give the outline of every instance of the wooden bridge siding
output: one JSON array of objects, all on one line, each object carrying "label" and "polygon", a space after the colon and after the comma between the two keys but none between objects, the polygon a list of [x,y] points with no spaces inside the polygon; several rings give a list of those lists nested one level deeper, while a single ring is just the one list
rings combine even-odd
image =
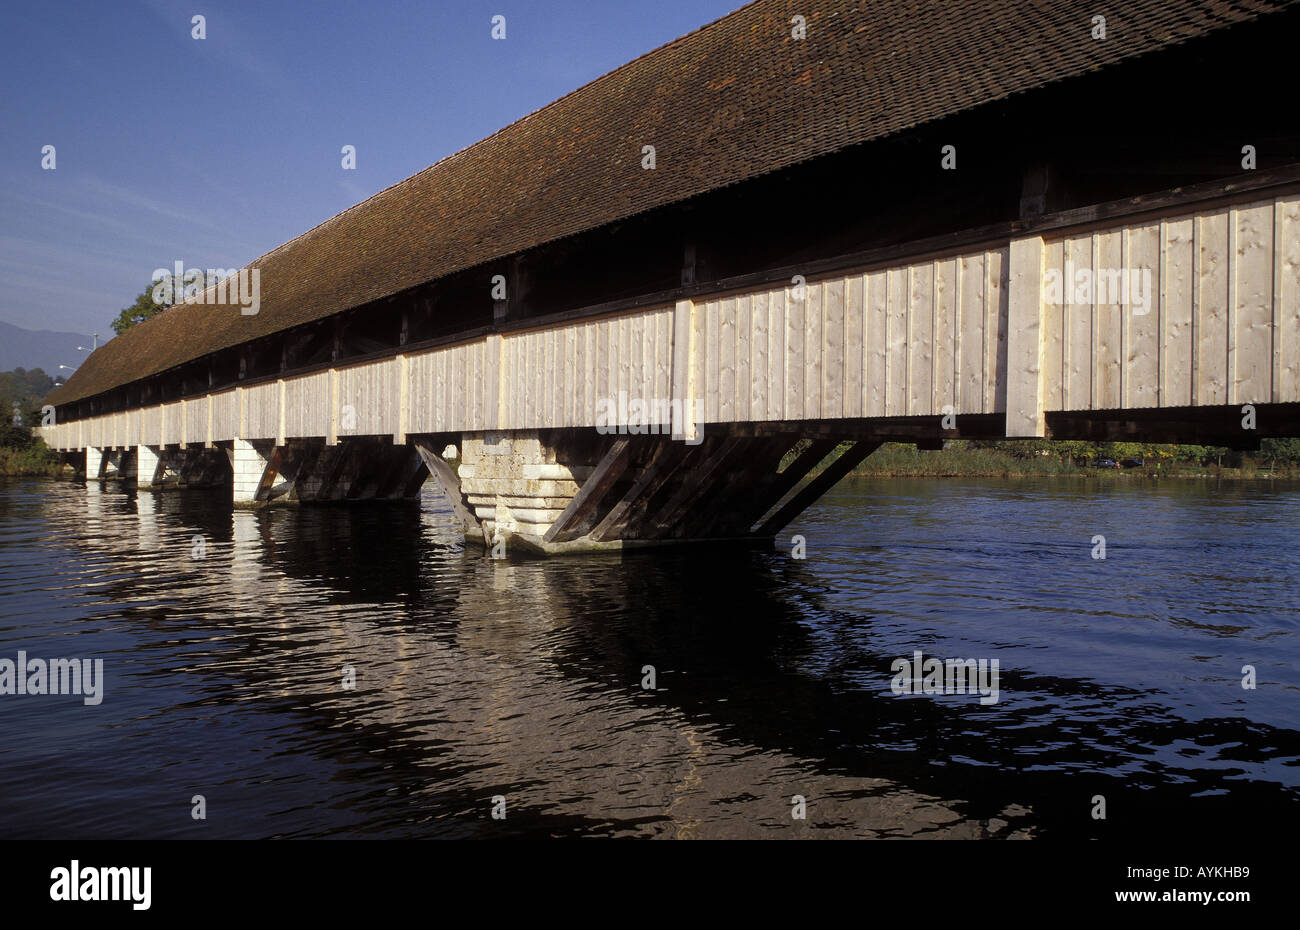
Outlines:
[{"label": "wooden bridge siding", "polygon": [[[399,357],[232,389],[210,396],[62,424],[44,431],[51,446],[69,448],[271,439],[593,426],[601,398],[703,398],[705,422],[939,415],[949,403],[960,414],[1006,412],[1009,389],[1018,393],[1011,420],[1031,423],[1033,410],[1083,410],[1300,401],[1300,196],[1294,195],[1016,242],[1012,245],[810,281],[803,301],[788,284],[537,329],[506,333]],[[1067,260],[1077,269],[1146,269],[1151,275],[1149,313],[1140,316],[1112,301],[1076,302],[1069,286],[1060,304],[1047,303],[1034,269],[1064,271]],[[340,407],[352,404],[356,427],[339,429]],[[1018,267],[1017,299],[1011,301],[1013,250]]]},{"label": "wooden bridge siding", "polygon": [[1044,270],[1064,276],[1067,259],[1074,269],[1114,269],[1146,271],[1150,274],[1149,306],[1146,315],[1112,301],[1077,303],[1067,281],[1061,304],[1042,303],[1042,407],[1047,410],[1095,410],[1300,401],[1300,200],[1293,197],[1114,227],[1082,235],[1068,235],[1043,242]]},{"label": "wooden bridge siding", "polygon": [[[398,396],[393,375],[397,366],[395,360],[385,360],[352,367],[338,369],[336,377],[338,382],[337,403],[337,435],[379,435],[392,434],[396,426],[397,405],[394,401]],[[448,398],[454,408],[458,393],[463,392],[463,385],[458,381]]]},{"label": "wooden bridge siding", "polygon": [[[645,401],[670,400],[673,351],[673,307],[661,307],[635,313],[544,329],[505,334],[501,339],[500,394],[506,399],[502,429],[523,429],[562,426],[579,427],[596,425],[598,403],[603,399],[616,406],[620,394]],[[472,416],[471,425],[457,428],[470,431],[495,428],[487,416]],[[667,424],[667,419],[653,409],[649,422]],[[492,360],[484,357],[485,370],[491,370]],[[493,380],[489,373],[484,382]]]},{"label": "wooden bridge siding", "polygon": [[[236,437],[239,423],[238,414],[239,405],[235,389],[230,389],[212,396],[211,421],[212,422],[211,441],[225,441]],[[308,380],[304,378],[295,380]]]},{"label": "wooden bridge siding", "polygon": [[182,415],[182,406],[180,402],[165,405],[163,413],[163,433],[167,444],[178,444],[183,442]]},{"label": "wooden bridge siding", "polygon": [[[326,436],[329,432],[331,396],[329,372],[321,372],[301,377],[285,379],[285,426],[288,437]],[[232,437],[236,425],[230,418],[213,416],[214,439]]]},{"label": "wooden bridge siding", "polygon": [[272,440],[278,438],[280,422],[280,391],[278,382],[265,382],[242,389],[243,425],[238,434],[238,438],[249,440]]},{"label": "wooden bridge siding", "polygon": [[705,422],[891,416],[942,415],[945,405],[965,414],[997,412],[1004,403],[1005,351],[1007,316],[1004,281],[1006,249],[978,252],[890,269],[807,282],[804,299],[798,299],[794,285],[707,300],[696,307],[696,337],[703,349],[694,353],[694,383],[702,387]]}]

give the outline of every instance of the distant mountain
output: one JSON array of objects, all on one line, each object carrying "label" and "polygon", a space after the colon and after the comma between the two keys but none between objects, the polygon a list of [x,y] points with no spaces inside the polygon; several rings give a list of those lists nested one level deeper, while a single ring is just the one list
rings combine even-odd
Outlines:
[{"label": "distant mountain", "polygon": [[29,330],[0,320],[0,371],[8,371],[18,367],[27,369],[40,368],[55,378],[69,376],[71,371],[61,371],[58,366],[64,364],[75,368],[84,360],[88,353],[76,350],[78,345],[89,345],[89,337],[83,334],[40,330]]}]

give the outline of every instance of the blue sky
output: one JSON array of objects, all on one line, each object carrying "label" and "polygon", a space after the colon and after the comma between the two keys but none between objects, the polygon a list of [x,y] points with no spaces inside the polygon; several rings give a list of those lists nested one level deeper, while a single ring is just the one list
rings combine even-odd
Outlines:
[{"label": "blue sky", "polygon": [[[742,5],[742,0],[465,0],[461,2],[232,2],[228,0],[125,0],[77,2],[6,3],[0,41],[0,319],[24,327],[112,335],[108,324],[148,283],[153,270],[182,260],[189,268],[234,268],[621,64]],[[356,170],[342,170],[340,149],[356,145]],[[506,16],[506,40],[491,39],[491,18]],[[193,15],[205,15],[207,38],[191,39]],[[41,169],[44,145],[55,145],[56,170]]]}]

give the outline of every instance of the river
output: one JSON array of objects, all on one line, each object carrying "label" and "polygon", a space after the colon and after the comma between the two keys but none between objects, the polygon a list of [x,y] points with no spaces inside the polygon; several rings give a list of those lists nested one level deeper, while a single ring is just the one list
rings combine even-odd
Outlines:
[{"label": "river", "polygon": [[[78,695],[0,694],[0,836],[70,838],[630,836],[643,837],[946,837],[1081,838],[1227,834],[1295,820],[1300,802],[1300,482],[1141,479],[1124,475],[1098,479],[876,479],[847,481],[806,513],[772,550],[691,546],[632,554],[495,561],[462,544],[449,511],[427,486],[420,508],[389,504],[235,512],[222,492],[141,493],[110,484],[8,479],[0,482],[0,656],[102,658],[102,702],[90,706]],[[892,662],[914,656],[998,660],[998,702],[972,694],[894,694]],[[1254,666],[1255,688],[1242,688],[1243,666]],[[789,535],[803,536],[803,558],[794,558]]]}]

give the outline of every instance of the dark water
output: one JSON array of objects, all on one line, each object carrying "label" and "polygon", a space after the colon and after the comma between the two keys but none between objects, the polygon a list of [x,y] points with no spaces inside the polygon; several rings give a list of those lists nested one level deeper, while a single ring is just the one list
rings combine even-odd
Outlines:
[{"label": "dark water", "polygon": [[[0,695],[0,837],[228,837],[590,835],[689,837],[1229,836],[1296,825],[1300,794],[1300,484],[1114,481],[1110,482],[896,480],[847,483],[789,530],[807,537],[807,559],[792,560],[788,544],[771,551],[694,548],[633,555],[496,563],[461,545],[447,510],[428,492],[422,508],[375,506],[234,513],[221,494],[140,495],[110,486],[24,481],[0,482],[0,656],[104,658],[104,702],[89,708],[76,696]],[[999,659],[1001,701],[985,707],[973,695],[895,696],[889,663],[918,649],[927,656]],[[807,820],[791,819],[792,796],[807,798]],[[1106,535],[1107,560],[1091,558],[1093,535]],[[205,796],[207,820],[191,819],[193,795]],[[659,690],[641,689],[645,665],[654,665]],[[1256,667],[1257,689],[1240,687],[1245,664]],[[1092,819],[1094,795],[1106,797],[1107,819]],[[496,795],[506,797],[506,819],[491,819]],[[355,668],[356,688],[342,687],[343,666]],[[203,537],[204,559],[192,559],[195,535]]]}]

